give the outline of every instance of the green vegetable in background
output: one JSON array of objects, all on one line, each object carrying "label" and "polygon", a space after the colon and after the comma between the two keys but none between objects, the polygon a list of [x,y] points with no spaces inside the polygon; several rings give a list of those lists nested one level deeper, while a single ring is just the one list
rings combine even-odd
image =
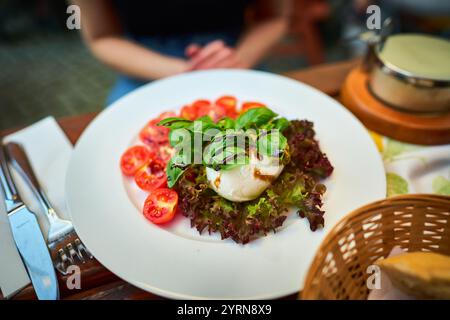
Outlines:
[{"label": "green vegetable in background", "polygon": [[386,175],[387,181],[387,196],[390,197],[395,195],[404,194],[408,193],[409,188],[408,183],[404,178],[397,174],[390,172],[389,171]]},{"label": "green vegetable in background", "polygon": [[450,180],[442,176],[438,176],[433,180],[432,185],[433,191],[437,194],[450,196]]}]

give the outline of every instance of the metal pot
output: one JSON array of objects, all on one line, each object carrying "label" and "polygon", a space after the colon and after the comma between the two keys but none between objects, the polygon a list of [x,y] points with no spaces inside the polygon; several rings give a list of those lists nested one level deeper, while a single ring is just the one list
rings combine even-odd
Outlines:
[{"label": "metal pot", "polygon": [[[381,34],[379,35],[372,34],[371,36],[366,36],[365,40],[368,45],[368,50],[363,63],[363,67],[369,74],[369,78],[368,85],[371,93],[386,104],[396,108],[411,112],[433,113],[450,111],[450,74],[448,78],[443,77],[428,77],[416,74],[408,70],[403,69],[390,61],[381,58],[381,54],[384,47],[385,43],[390,36]],[[450,64],[450,53],[447,62]],[[433,52],[430,52],[430,56],[432,60]],[[420,61],[426,65],[427,61]],[[397,35],[394,37],[400,37],[403,35]],[[440,38],[439,41],[447,41]]]}]

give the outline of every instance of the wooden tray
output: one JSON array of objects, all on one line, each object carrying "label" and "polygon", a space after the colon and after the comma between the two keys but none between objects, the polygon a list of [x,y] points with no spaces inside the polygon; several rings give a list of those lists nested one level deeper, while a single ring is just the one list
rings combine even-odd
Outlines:
[{"label": "wooden tray", "polygon": [[430,145],[445,144],[450,143],[450,112],[442,114],[417,114],[400,111],[386,105],[371,94],[367,85],[368,75],[357,66],[348,75],[341,90],[340,100],[352,113],[362,121],[367,128],[374,131],[397,140],[417,144]]}]

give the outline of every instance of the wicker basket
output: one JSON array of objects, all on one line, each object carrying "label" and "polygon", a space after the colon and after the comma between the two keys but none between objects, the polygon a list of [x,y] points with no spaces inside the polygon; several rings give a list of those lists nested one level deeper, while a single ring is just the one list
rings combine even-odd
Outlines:
[{"label": "wicker basket", "polygon": [[369,293],[366,282],[370,274],[366,272],[368,266],[373,264],[377,260],[388,255],[394,246],[398,246],[408,251],[432,251],[443,254],[450,255],[450,197],[446,196],[426,195],[403,195],[376,202],[365,206],[344,217],[330,232],[321,245],[309,270],[301,296],[302,299],[366,299]]}]

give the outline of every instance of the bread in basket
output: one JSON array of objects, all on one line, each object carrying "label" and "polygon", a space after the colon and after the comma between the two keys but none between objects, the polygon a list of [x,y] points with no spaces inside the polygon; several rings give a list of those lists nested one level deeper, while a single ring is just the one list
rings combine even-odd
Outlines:
[{"label": "bread in basket", "polygon": [[322,243],[310,267],[301,296],[302,299],[366,299],[369,293],[367,280],[371,275],[368,269],[375,261],[387,257],[395,245],[409,252],[422,251],[430,251],[450,256],[450,197],[434,195],[403,195],[375,202],[350,213],[334,226]]}]

